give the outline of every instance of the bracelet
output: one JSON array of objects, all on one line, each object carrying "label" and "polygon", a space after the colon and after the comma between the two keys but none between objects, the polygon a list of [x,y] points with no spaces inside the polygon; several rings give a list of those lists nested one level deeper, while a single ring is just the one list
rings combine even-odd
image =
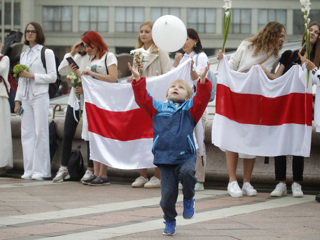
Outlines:
[{"label": "bracelet", "polygon": [[318,68],[316,67],[312,70],[312,74],[315,75],[318,70]]}]

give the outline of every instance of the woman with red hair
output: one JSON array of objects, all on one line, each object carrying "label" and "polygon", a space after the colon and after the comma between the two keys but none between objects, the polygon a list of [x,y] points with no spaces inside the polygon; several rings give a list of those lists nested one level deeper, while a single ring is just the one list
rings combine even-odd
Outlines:
[{"label": "woman with red hair", "polygon": [[[88,64],[87,68],[81,72],[73,66],[71,66],[72,70],[76,73],[79,78],[82,75],[89,75],[97,80],[115,83],[117,82],[117,60],[116,56],[112,53],[108,52],[108,48],[106,44],[103,40],[99,33],[93,31],[89,31],[86,35],[81,38],[87,53],[90,57],[89,66]],[[110,184],[109,180],[107,176],[107,166],[99,162],[94,161],[94,174],[87,180],[82,181],[83,184],[93,186],[97,186],[106,185]],[[83,126],[86,131],[82,130],[82,136],[85,140],[89,140],[87,126]],[[82,94],[83,92],[82,87],[76,87],[76,94]],[[84,110],[83,118],[86,118],[85,109]]]}]

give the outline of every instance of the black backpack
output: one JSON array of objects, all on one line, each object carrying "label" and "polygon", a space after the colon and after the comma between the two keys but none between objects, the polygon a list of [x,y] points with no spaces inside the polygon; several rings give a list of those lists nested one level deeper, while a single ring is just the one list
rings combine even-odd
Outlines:
[{"label": "black backpack", "polygon": [[[55,97],[59,89],[59,87],[61,83],[61,77],[58,71],[58,67],[60,63],[60,62],[57,56],[55,56],[56,66],[57,79],[56,80],[54,83],[50,83],[49,86],[49,95],[50,99]],[[47,70],[46,65],[45,53],[46,47],[43,47],[41,50],[41,59],[43,64],[43,68],[44,67],[46,71]]]},{"label": "black backpack", "polygon": [[69,173],[70,177],[69,181],[79,181],[83,176],[85,172],[84,167],[84,163],[82,155],[80,150],[81,146],[79,145],[77,148],[71,151],[71,154],[69,159],[67,168]]}]

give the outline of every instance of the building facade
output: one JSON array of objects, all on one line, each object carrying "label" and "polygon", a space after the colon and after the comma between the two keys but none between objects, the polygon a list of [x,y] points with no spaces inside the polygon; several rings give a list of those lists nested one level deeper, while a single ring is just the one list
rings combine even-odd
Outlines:
[{"label": "building facade", "polygon": [[[24,31],[25,25],[31,21],[39,22],[45,31],[46,39],[46,45],[54,49],[57,55],[62,56],[75,42],[79,40],[83,32],[90,30],[98,31],[103,37],[111,52],[118,53],[128,52],[135,47],[140,24],[144,21],[155,20],[160,16],[169,14],[177,16],[185,23],[186,27],[192,27],[198,31],[204,48],[208,55],[214,54],[222,45],[223,19],[224,9],[222,8],[224,0],[199,0],[195,1],[187,0],[139,0],[135,1],[129,0],[121,0],[115,1],[105,0],[1,0],[1,25],[0,23],[2,42],[10,29]],[[300,40],[304,29],[304,23],[299,0],[232,0],[232,17],[228,40],[226,46],[227,50],[235,50],[242,40],[253,35],[265,24],[270,21],[277,21],[283,23],[286,27],[286,40]],[[310,15],[311,21],[320,21],[320,0],[311,0],[311,11]]]}]

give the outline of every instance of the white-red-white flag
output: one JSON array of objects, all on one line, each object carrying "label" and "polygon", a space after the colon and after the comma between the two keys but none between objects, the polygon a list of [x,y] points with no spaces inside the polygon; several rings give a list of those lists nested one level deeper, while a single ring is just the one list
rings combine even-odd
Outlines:
[{"label": "white-red-white flag", "polygon": [[218,81],[216,93],[216,112],[214,118],[212,129],[212,140],[213,144],[223,149],[239,153],[251,155],[262,156],[294,155],[308,157],[310,154],[312,126],[312,93],[311,82],[306,88],[306,72],[299,66],[294,66],[282,76],[274,80],[269,80],[259,65],[253,66],[248,73],[242,73],[231,70],[225,56],[221,61],[218,74]]},{"label": "white-red-white flag", "polygon": [[[85,104],[88,122],[90,149],[90,159],[98,161],[111,167],[122,169],[137,169],[154,167],[152,149],[153,139],[152,120],[144,114],[135,101],[131,83],[118,84],[105,82],[94,79],[88,76],[82,76],[82,80],[84,91]],[[165,100],[167,88],[171,82],[177,79],[186,79],[190,74],[191,59],[182,64],[178,68],[174,69],[163,75],[151,78],[147,78],[147,89],[154,98],[158,100]]]}]

